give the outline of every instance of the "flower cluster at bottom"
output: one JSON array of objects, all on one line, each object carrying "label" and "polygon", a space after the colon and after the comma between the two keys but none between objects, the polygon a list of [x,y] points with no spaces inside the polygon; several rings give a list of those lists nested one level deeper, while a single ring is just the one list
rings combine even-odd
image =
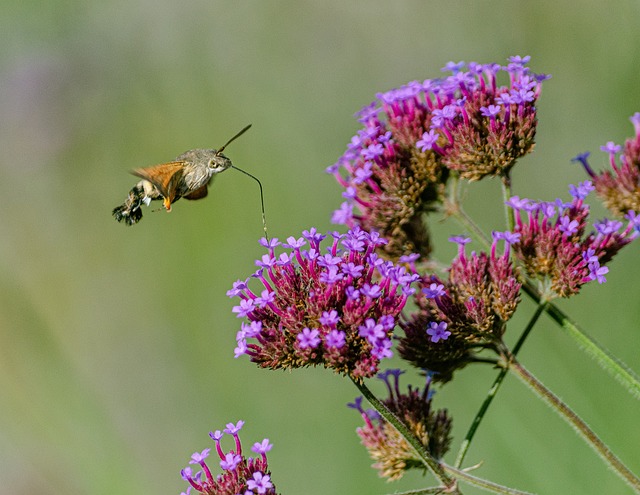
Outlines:
[{"label": "flower cluster at bottom", "polygon": [[[209,455],[211,448],[193,454],[190,463],[199,465],[202,469],[194,474],[189,466],[181,471],[182,478],[191,485],[182,495],[190,495],[192,488],[201,494],[212,495],[275,495],[277,492],[272,482],[268,468],[266,454],[272,447],[267,438],[253,445],[251,450],[260,456],[256,458],[247,458],[242,455],[242,448],[238,434],[245,422],[239,421],[235,425],[231,423],[227,424],[223,432],[217,430],[209,434],[216,444],[216,451],[220,459],[220,465],[224,472],[214,477],[205,461]],[[235,442],[235,448],[225,454],[221,447],[221,440],[225,433],[232,436]]]},{"label": "flower cluster at bottom", "polygon": [[[228,293],[230,297],[239,297],[242,301],[232,310],[240,317],[246,317],[251,323],[244,323],[237,335],[236,357],[245,354],[262,368],[285,369],[322,365],[358,380],[376,375],[380,359],[391,357],[391,337],[399,315],[413,290],[409,285],[420,277],[407,272],[406,268],[381,259],[375,253],[376,248],[386,242],[375,233],[368,233],[356,227],[344,234],[331,233],[332,243],[323,251],[319,245],[327,236],[317,233],[315,229],[303,232],[302,238],[289,237],[284,245],[276,239],[262,242],[270,251],[256,263],[261,267],[253,276],[261,281],[265,289],[258,296],[249,288],[248,281],[238,281]],[[280,245],[290,251],[276,256],[274,249]]]},{"label": "flower cluster at bottom", "polygon": [[[441,459],[450,448],[452,422],[445,409],[435,411],[431,410],[432,394],[430,390],[431,376],[427,377],[426,385],[422,391],[409,386],[406,394],[399,391],[399,377],[404,371],[393,369],[379,374],[378,378],[385,382],[390,396],[382,403],[405,424],[435,459]],[[401,478],[408,469],[425,467],[405,438],[375,411],[362,409],[362,396],[348,406],[359,411],[365,423],[363,427],[358,428],[357,432],[375,462],[373,467],[378,469],[380,476],[393,480]],[[393,383],[389,378],[393,376]]]}]

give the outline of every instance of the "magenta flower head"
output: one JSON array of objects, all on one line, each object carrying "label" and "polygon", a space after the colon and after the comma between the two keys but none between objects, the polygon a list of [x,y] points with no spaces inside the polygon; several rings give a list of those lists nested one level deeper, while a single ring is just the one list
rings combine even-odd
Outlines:
[{"label": "magenta flower head", "polygon": [[[432,395],[430,389],[431,377],[427,376],[425,387],[421,390],[410,387],[403,394],[399,387],[399,377],[403,372],[399,370],[388,370],[377,377],[386,383],[389,396],[383,402],[413,433],[435,459],[440,460],[450,448],[452,422],[445,409],[435,411],[431,409]],[[424,465],[413,449],[394,427],[373,410],[362,410],[362,397],[358,397],[349,407],[357,410],[361,415],[365,424],[356,430],[371,457],[375,462],[372,467],[378,470],[381,477],[387,477],[390,481],[401,478],[408,469],[424,469]]]},{"label": "magenta flower head", "polygon": [[[475,354],[483,348],[495,349],[505,331],[506,323],[514,313],[519,302],[520,287],[514,267],[509,258],[510,246],[519,242],[518,236],[510,233],[495,233],[491,253],[476,253],[466,254],[465,249],[468,239],[460,237],[450,239],[459,245],[458,255],[451,264],[448,281],[444,281],[435,276],[424,276],[418,285],[421,290],[415,294],[415,302],[418,309],[401,325],[405,334],[400,340],[398,350],[400,355],[416,367],[434,372],[433,379],[444,382],[451,380],[454,371],[463,367],[474,360]],[[502,253],[498,253],[498,243],[504,242],[506,246]]]},{"label": "magenta flower head", "polygon": [[240,317],[248,319],[237,336],[236,357],[245,354],[260,367],[274,369],[288,369],[321,365],[358,380],[376,375],[381,358],[391,357],[391,337],[399,315],[413,290],[410,286],[419,276],[406,272],[406,268],[381,259],[375,254],[375,250],[386,242],[375,233],[370,234],[356,227],[344,235],[332,233],[332,240],[323,251],[320,243],[326,238],[313,229],[304,232],[301,239],[290,238],[282,246],[287,250],[278,256],[275,252],[277,242],[269,244],[269,253],[256,263],[261,267],[255,275],[264,288],[258,295],[249,288],[248,282],[237,282],[228,295],[240,298],[240,304],[233,309]]},{"label": "magenta flower head", "polygon": [[[242,448],[238,433],[244,423],[240,420],[236,425],[229,423],[223,432],[218,431],[210,433],[210,436],[215,443],[215,447],[222,473],[214,477],[206,461],[209,456],[211,449],[194,453],[189,464],[200,466],[200,471],[193,473],[191,468],[187,467],[181,471],[182,478],[189,483],[190,487],[186,493],[190,493],[192,488],[198,494],[217,495],[243,494],[248,493],[264,495],[276,495],[276,490],[271,480],[271,474],[268,467],[266,454],[272,446],[267,439],[253,445],[252,451],[259,455],[255,458],[245,457],[242,453]],[[226,453],[222,450],[221,441],[225,434],[234,437],[234,448]]]},{"label": "magenta flower head", "polygon": [[[334,214],[333,221],[351,227],[358,225],[368,231],[376,231],[390,241],[381,251],[392,261],[413,251],[427,257],[431,250],[428,232],[421,215],[437,208],[443,197],[446,182],[452,169],[465,179],[476,180],[486,176],[507,174],[517,159],[533,149],[537,119],[535,105],[545,76],[533,75],[525,65],[529,58],[513,57],[509,66],[471,64],[455,64],[452,75],[446,78],[411,82],[402,87],[378,94],[376,100],[358,114],[363,127],[352,139],[346,151],[336,164],[327,169],[345,189],[344,196],[346,200]],[[496,79],[500,71],[509,76],[509,86],[498,87]]]},{"label": "magenta flower head", "polygon": [[507,204],[515,210],[515,233],[520,235],[520,241],[513,246],[516,257],[521,260],[529,277],[539,280],[542,290],[549,297],[568,297],[577,293],[584,284],[593,280],[603,283],[608,270],[605,266],[619,250],[638,235],[637,228],[638,222],[634,214],[628,216],[629,223],[623,228],[622,222],[605,220],[594,224],[594,231],[586,233],[590,207],[583,200],[594,188],[589,180],[569,188],[573,199],[571,203],[564,203],[559,199],[552,203],[538,202],[513,198]]},{"label": "magenta flower head", "polygon": [[610,168],[598,174],[595,173],[588,163],[588,153],[580,154],[572,160],[581,163],[591,178],[597,194],[607,208],[616,216],[622,217],[630,211],[640,212],[640,112],[633,115],[630,119],[635,129],[635,136],[626,140],[624,148],[611,142],[601,147],[601,150],[609,155]]}]

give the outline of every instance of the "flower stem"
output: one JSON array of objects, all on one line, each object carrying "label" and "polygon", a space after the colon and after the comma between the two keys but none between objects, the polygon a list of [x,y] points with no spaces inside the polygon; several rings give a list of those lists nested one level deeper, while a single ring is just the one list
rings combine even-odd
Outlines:
[{"label": "flower stem", "polygon": [[474,486],[497,493],[512,495],[531,495],[530,493],[500,485],[478,477],[471,475],[467,471],[458,469],[444,464],[444,467],[446,471],[456,476],[459,480],[464,481]]},{"label": "flower stem", "polygon": [[512,193],[510,177],[507,172],[502,178],[502,183],[503,201],[505,210],[505,214],[508,227],[510,231],[513,231],[515,224],[514,210],[505,204],[511,197]]},{"label": "flower stem", "polygon": [[[508,371],[508,367],[504,366],[495,379],[473,421],[460,447],[455,463],[455,467],[461,467],[472,440],[483,418],[496,395]],[[537,307],[534,313],[513,349],[512,354],[515,356],[522,346],[535,324],[546,307],[546,302],[541,302]]]},{"label": "flower stem", "polygon": [[623,464],[620,460],[583,420],[558,397],[546,387],[511,356],[508,368],[526,384],[537,395],[543,400],[574,428],[579,435],[588,443],[615,472],[633,488],[636,493],[640,493],[640,479]]},{"label": "flower stem", "polygon": [[[582,349],[600,365],[602,369],[619,381],[627,391],[640,400],[640,378],[624,363],[613,355],[605,348],[587,334],[561,310],[550,302],[546,307],[546,311],[549,315],[578,345]],[[540,293],[529,283],[523,284],[523,289],[533,300],[540,301]]]}]

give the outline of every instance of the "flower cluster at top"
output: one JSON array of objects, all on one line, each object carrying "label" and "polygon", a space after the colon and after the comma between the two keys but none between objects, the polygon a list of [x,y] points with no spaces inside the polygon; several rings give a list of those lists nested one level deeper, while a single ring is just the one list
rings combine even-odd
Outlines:
[{"label": "flower cluster at top", "polygon": [[[191,485],[181,495],[190,495],[193,488],[199,494],[214,495],[275,495],[277,492],[272,482],[268,467],[266,454],[272,447],[267,438],[253,445],[251,450],[260,456],[255,458],[247,458],[243,455],[241,443],[238,434],[244,424],[242,420],[235,424],[229,422],[223,432],[217,430],[209,434],[216,444],[216,451],[220,459],[220,463],[223,473],[214,477],[206,461],[211,449],[208,448],[193,454],[189,463],[193,465],[199,465],[201,469],[194,474],[189,466],[181,471],[182,478]],[[234,438],[235,448],[226,453],[222,450],[221,443],[224,434],[230,435]]]},{"label": "flower cluster at top", "polygon": [[[607,219],[594,223],[594,230],[586,234],[589,206],[583,201],[594,188],[590,181],[586,181],[576,186],[569,186],[572,202],[566,203],[559,199],[554,202],[538,202],[513,196],[507,203],[515,212],[516,223],[514,233],[519,234],[520,242],[514,245],[515,256],[521,260],[528,276],[540,280],[542,284],[541,291],[549,296],[568,297],[577,293],[584,284],[593,280],[603,283],[608,269],[605,265],[624,246],[637,237],[640,220],[632,210],[626,216],[628,221],[625,227],[622,222]],[[548,294],[550,288],[553,294]]]},{"label": "flower cluster at top", "polygon": [[[389,396],[382,401],[393,414],[397,416],[416,437],[433,457],[439,461],[450,448],[452,422],[445,409],[435,411],[431,410],[432,394],[430,390],[431,377],[427,375],[427,380],[423,391],[409,387],[406,393],[401,393],[399,387],[399,377],[404,371],[393,369],[379,374],[378,378],[386,384]],[[413,449],[394,427],[386,421],[374,410],[362,408],[362,397],[358,397],[350,406],[360,412],[365,424],[356,430],[374,462],[373,467],[379,471],[380,476],[393,480],[401,478],[407,470],[414,468],[424,469],[424,465]]]},{"label": "flower cluster at top", "polygon": [[[514,313],[518,304],[521,285],[518,280],[516,271],[509,257],[510,247],[518,242],[519,235],[508,232],[495,232],[490,254],[473,252],[467,256],[465,246],[471,239],[457,236],[449,239],[459,245],[458,254],[451,264],[448,280],[444,281],[433,275],[424,275],[419,283],[420,291],[415,294],[416,311],[401,325],[406,335],[399,340],[399,354],[416,367],[433,371],[434,380],[445,382],[451,379],[453,372],[473,361],[476,353],[483,348],[496,349],[506,328],[506,323]],[[505,241],[505,248],[502,254],[497,253],[497,243]]]},{"label": "flower cluster at top", "polygon": [[[599,149],[608,154],[611,170],[606,170],[597,175],[588,164],[589,152],[578,155],[574,160],[582,164],[593,182],[596,192],[608,209],[618,217],[622,217],[630,211],[640,212],[640,112],[634,114],[630,119],[635,128],[635,136],[626,140],[624,147],[617,145],[613,142],[609,142]],[[615,160],[619,154],[619,163]]]},{"label": "flower cluster at top", "polygon": [[[380,259],[374,250],[386,242],[375,233],[370,234],[357,227],[344,234],[330,233],[330,245],[323,250],[320,243],[328,236],[319,234],[315,229],[304,231],[301,238],[290,237],[283,245],[276,239],[260,241],[270,251],[256,262],[260,269],[252,277],[258,279],[264,287],[259,295],[253,292],[247,281],[237,281],[227,294],[231,297],[240,297],[240,304],[233,309],[239,318],[248,318],[249,323],[243,323],[237,335],[236,357],[246,353],[259,367],[277,369],[321,365],[358,380],[376,375],[380,359],[391,357],[391,336],[399,314],[414,291],[410,286],[419,276],[407,272],[406,268]],[[276,256],[275,249],[280,246],[288,250]]]},{"label": "flower cluster at top", "polygon": [[[517,159],[533,149],[537,122],[535,104],[541,89],[541,82],[548,76],[531,74],[526,64],[530,57],[512,57],[506,68],[497,64],[451,63],[444,69],[453,73],[445,78],[411,82],[404,86],[378,95],[376,100],[357,114],[363,127],[352,139],[346,151],[337,163],[327,169],[345,189],[343,196],[347,199],[333,215],[333,222],[350,226],[359,225],[367,231],[376,231],[391,241],[382,250],[392,260],[413,252],[428,256],[431,249],[428,233],[421,214],[434,210],[443,199],[445,184],[452,170],[464,179],[477,180],[487,176],[506,176]],[[509,86],[499,86],[497,79],[502,71],[508,76]]]}]

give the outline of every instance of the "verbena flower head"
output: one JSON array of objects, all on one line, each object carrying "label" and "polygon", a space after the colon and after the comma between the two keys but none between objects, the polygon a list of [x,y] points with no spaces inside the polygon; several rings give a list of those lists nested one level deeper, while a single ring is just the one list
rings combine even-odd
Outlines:
[{"label": "verbena flower head", "polygon": [[640,112],[634,114],[630,119],[635,128],[635,136],[626,140],[624,148],[610,141],[599,149],[609,155],[610,168],[598,174],[595,173],[588,163],[589,153],[584,153],[577,156],[573,160],[581,163],[591,178],[597,194],[606,206],[615,216],[622,217],[630,211],[640,212]]},{"label": "verbena flower head", "polygon": [[590,207],[583,201],[594,188],[590,181],[586,181],[577,186],[571,186],[570,191],[573,197],[571,203],[564,203],[559,199],[552,203],[532,201],[515,197],[506,203],[515,210],[516,223],[514,233],[520,234],[520,242],[514,245],[515,255],[521,260],[528,275],[539,280],[542,285],[543,292],[562,297],[568,297],[577,293],[584,284],[593,280],[603,283],[608,269],[606,265],[619,250],[638,235],[637,229],[638,221],[634,214],[628,216],[627,226],[623,228],[622,222],[606,220],[594,223],[594,231],[586,233]]},{"label": "verbena flower head", "polygon": [[[391,241],[383,249],[392,260],[412,251],[427,257],[430,251],[429,236],[421,217],[423,213],[433,210],[441,200],[450,170],[454,170],[466,179],[475,180],[488,176],[507,174],[518,158],[533,150],[536,125],[536,102],[545,76],[533,75],[526,66],[529,58],[512,57],[506,68],[495,64],[455,64],[452,75],[445,78],[411,82],[402,87],[378,94],[376,100],[358,114],[363,127],[352,139],[346,151],[337,163],[327,169],[345,189],[343,196],[347,199],[334,214],[332,221],[350,226],[359,225],[367,231],[376,231]],[[497,79],[502,71],[508,78],[508,85],[499,87]]]},{"label": "verbena flower head", "polygon": [[[267,244],[269,252],[256,263],[261,267],[253,276],[264,288],[255,292],[249,288],[249,281],[237,282],[227,295],[240,298],[240,305],[233,308],[239,317],[248,319],[237,336],[236,357],[246,353],[259,367],[274,369],[287,369],[321,365],[356,379],[374,376],[377,371],[380,360],[391,356],[391,336],[399,314],[413,290],[409,285],[419,277],[407,272],[405,268],[380,259],[375,253],[376,248],[387,242],[374,233],[370,234],[356,227],[344,235],[334,233],[324,250],[320,245],[326,236],[318,234],[315,229],[305,231],[300,239],[290,237],[284,245],[274,240]],[[283,253],[276,255],[276,247],[285,248]]]},{"label": "verbena flower head", "polygon": [[[207,448],[201,452],[194,453],[189,464],[198,466],[199,471],[194,473],[191,467],[184,468],[181,472],[182,478],[190,484],[185,494],[190,495],[192,489],[201,494],[212,495],[275,495],[277,492],[271,480],[271,474],[268,468],[266,453],[273,448],[268,439],[253,445],[251,450],[256,454],[257,458],[243,456],[241,443],[238,434],[244,423],[242,420],[235,424],[229,423],[222,433],[218,430],[209,434],[215,444],[215,450],[219,460],[219,464],[223,472],[217,476],[213,475],[209,466],[206,461],[209,456],[211,449]],[[233,437],[235,447],[226,453],[222,450],[221,441],[225,435]]]},{"label": "verbena flower head", "polygon": [[[454,371],[465,366],[474,359],[475,353],[484,348],[495,348],[504,333],[506,324],[513,314],[520,300],[519,293],[521,285],[518,281],[516,272],[509,258],[510,246],[518,242],[518,236],[508,233],[494,233],[494,240],[490,254],[473,252],[467,256],[464,245],[470,240],[461,236],[450,239],[459,245],[459,251],[450,268],[448,280],[444,281],[433,275],[425,275],[419,283],[420,291],[414,296],[418,309],[401,325],[406,335],[400,339],[398,350],[400,355],[416,367],[433,371],[435,381],[449,381]],[[497,253],[498,243],[504,241],[506,246],[502,254]]]},{"label": "verbena flower head", "polygon": [[[420,441],[434,458],[440,460],[450,448],[452,422],[445,409],[435,411],[431,409],[432,395],[430,388],[431,378],[427,377],[425,387],[421,390],[409,386],[407,392],[401,393],[399,387],[399,375],[404,372],[398,370],[389,370],[377,376],[387,384],[389,397],[382,401],[411,431]],[[356,430],[374,462],[373,467],[379,471],[380,476],[393,480],[401,478],[407,470],[417,468],[424,469],[424,465],[404,438],[398,433],[396,429],[373,410],[363,410],[362,405],[362,397],[358,397],[350,406],[360,412],[365,424]]]}]

